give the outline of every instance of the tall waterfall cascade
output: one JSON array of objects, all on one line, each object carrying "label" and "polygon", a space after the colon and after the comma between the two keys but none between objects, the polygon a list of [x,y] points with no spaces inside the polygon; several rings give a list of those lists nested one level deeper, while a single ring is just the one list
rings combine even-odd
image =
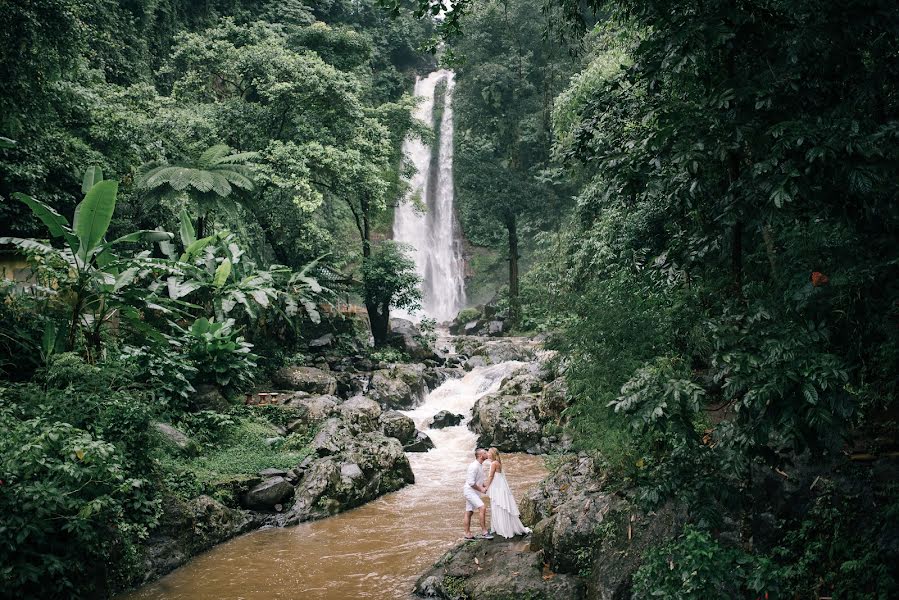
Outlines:
[{"label": "tall waterfall cascade", "polygon": [[[393,229],[394,240],[411,245],[417,270],[422,279],[422,312],[439,322],[450,321],[465,304],[464,271],[460,232],[454,210],[453,154],[453,114],[452,99],[455,75],[449,70],[439,70],[417,79],[414,90],[415,95],[424,98],[415,110],[414,117],[434,127],[435,141],[433,147],[417,139],[407,139],[403,146],[404,156],[414,164],[416,172],[409,182],[408,197],[396,208]],[[435,104],[442,89],[442,110],[435,115]],[[423,315],[401,315],[415,318]],[[420,205],[413,201],[420,198]]]}]

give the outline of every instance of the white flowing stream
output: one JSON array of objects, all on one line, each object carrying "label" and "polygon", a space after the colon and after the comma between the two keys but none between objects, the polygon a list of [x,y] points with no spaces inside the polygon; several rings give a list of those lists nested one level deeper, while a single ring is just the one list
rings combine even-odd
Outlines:
[{"label": "white flowing stream", "polygon": [[[261,530],[233,539],[197,557],[169,575],[126,596],[127,600],[301,599],[306,600],[393,599],[409,598],[416,577],[428,569],[444,552],[461,538],[464,503],[461,493],[466,467],[471,461],[477,437],[466,426],[476,399],[497,389],[505,376],[523,363],[510,362],[475,369],[460,379],[449,380],[433,391],[419,408],[405,412],[423,429],[437,411],[445,409],[467,415],[462,425],[436,430],[425,429],[437,447],[426,453],[408,453],[416,483],[343,514],[290,528]],[[541,457],[519,454],[504,455],[504,467],[516,498],[546,475]],[[527,548],[527,541],[520,541],[521,549]]]},{"label": "white flowing stream", "polygon": [[[430,73],[427,77],[417,79],[414,90],[415,95],[423,99],[416,108],[414,117],[429,125],[433,125],[438,142],[435,149],[418,139],[410,138],[405,141],[403,147],[404,154],[415,166],[416,172],[409,182],[409,196],[394,212],[393,239],[412,245],[417,272],[422,278],[422,313],[440,322],[452,320],[465,305],[464,262],[454,204],[453,157],[453,104],[454,74],[446,69]],[[442,112],[435,116],[436,93],[442,86],[443,92]],[[421,315],[410,315],[404,313],[396,315],[414,318]],[[415,198],[420,199],[420,206],[416,206]]]}]

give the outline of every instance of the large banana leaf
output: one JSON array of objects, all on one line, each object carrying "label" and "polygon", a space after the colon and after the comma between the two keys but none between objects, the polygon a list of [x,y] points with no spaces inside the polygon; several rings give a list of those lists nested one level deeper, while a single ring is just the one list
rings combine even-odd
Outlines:
[{"label": "large banana leaf", "polygon": [[87,168],[84,174],[82,184],[82,193],[87,194],[93,186],[103,180],[103,176],[101,168],[97,166],[92,166]]},{"label": "large banana leaf", "polygon": [[216,268],[213,280],[213,285],[217,288],[223,287],[231,273],[232,268],[232,264],[229,259],[225,258],[220,265]]},{"label": "large banana leaf", "polygon": [[118,187],[118,182],[110,180],[98,182],[93,186],[76,209],[73,229],[80,242],[78,253],[83,262],[87,262],[90,254],[98,245],[107,231],[114,212]]},{"label": "large banana leaf", "polygon": [[73,234],[65,217],[61,215],[47,205],[23,193],[15,192],[12,196],[27,205],[35,215],[44,223],[52,237],[64,237],[73,251],[77,251],[78,245],[78,240]]}]

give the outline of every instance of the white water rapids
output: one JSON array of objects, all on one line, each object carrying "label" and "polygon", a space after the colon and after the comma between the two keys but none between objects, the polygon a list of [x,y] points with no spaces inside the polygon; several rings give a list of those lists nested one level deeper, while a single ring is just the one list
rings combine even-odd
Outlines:
[{"label": "white water rapids", "polygon": [[[279,599],[328,600],[409,598],[415,579],[461,538],[464,503],[461,491],[467,465],[472,461],[476,438],[467,426],[475,400],[498,389],[504,377],[523,363],[510,362],[475,369],[460,379],[449,380],[433,391],[419,408],[405,412],[423,429],[436,412],[445,409],[466,415],[465,421],[458,426],[437,430],[424,429],[437,446],[426,453],[408,453],[416,480],[414,484],[377,499],[361,507],[320,521],[303,523],[295,527],[265,529],[236,538],[198,556],[169,575],[126,596],[119,600],[210,600],[233,599],[262,600]],[[504,455],[504,468],[516,498],[546,475],[541,458],[522,454]],[[527,540],[519,542],[522,550],[527,547]]]},{"label": "white water rapids", "polygon": [[[433,124],[438,142],[436,150],[418,139],[407,139],[403,146],[404,155],[415,165],[416,172],[409,182],[410,190],[407,198],[395,211],[393,230],[394,239],[412,246],[417,271],[422,278],[422,313],[440,322],[451,321],[465,304],[464,268],[459,231],[454,209],[453,150],[453,105],[454,74],[450,71],[439,70],[417,79],[414,90],[415,95],[424,98],[416,108],[414,116],[429,125]],[[435,123],[435,94],[441,82],[445,83],[442,112],[439,123]],[[424,211],[414,203],[413,198],[420,198]],[[397,316],[411,316],[405,313]]]}]

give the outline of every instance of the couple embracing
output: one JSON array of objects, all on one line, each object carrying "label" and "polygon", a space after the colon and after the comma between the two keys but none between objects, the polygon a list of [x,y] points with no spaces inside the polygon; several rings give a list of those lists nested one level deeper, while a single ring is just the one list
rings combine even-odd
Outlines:
[{"label": "couple embracing", "polygon": [[[498,450],[494,448],[487,450],[478,447],[475,451],[475,460],[469,465],[463,491],[463,495],[466,501],[466,510],[464,520],[465,540],[475,539],[470,530],[472,515],[476,510],[479,514],[481,534],[477,539],[493,539],[493,535],[486,527],[486,507],[480,495],[485,494],[490,498],[492,531],[506,538],[530,533],[530,529],[521,523],[516,502],[506,479]],[[488,474],[485,479],[483,464],[489,462]]]}]

